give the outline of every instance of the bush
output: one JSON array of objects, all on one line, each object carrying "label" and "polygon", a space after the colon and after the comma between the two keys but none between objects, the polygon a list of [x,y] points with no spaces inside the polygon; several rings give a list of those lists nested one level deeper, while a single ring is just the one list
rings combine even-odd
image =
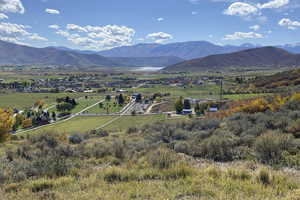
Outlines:
[{"label": "bush", "polygon": [[190,150],[189,144],[186,142],[177,142],[179,143],[175,143],[174,148],[175,152],[179,153],[183,153],[188,154],[189,152],[189,148]]},{"label": "bush", "polygon": [[151,152],[148,156],[148,161],[152,167],[158,168],[161,169],[167,169],[169,168],[177,162],[178,158],[176,154],[172,151],[168,149],[163,148],[159,148],[158,150]]},{"label": "bush", "polygon": [[234,151],[233,151],[236,141],[235,143],[235,138],[229,134],[223,133],[218,135],[214,135],[204,140],[200,145],[198,154],[202,157],[215,160],[216,161],[232,161],[234,156]]},{"label": "bush", "polygon": [[293,151],[294,149],[293,137],[289,135],[271,131],[266,133],[258,138],[257,139],[255,143],[255,150],[257,159],[264,163],[271,164],[278,164],[282,161],[283,157],[283,152],[288,151],[286,152]]},{"label": "bush", "polygon": [[53,181],[46,179],[41,179],[34,181],[29,185],[29,189],[30,188],[32,192],[39,192],[50,189],[54,187],[54,185]]},{"label": "bush", "polygon": [[76,134],[72,134],[74,135],[69,136],[69,142],[73,144],[80,144],[84,139],[82,135]]},{"label": "bush", "polygon": [[104,179],[105,181],[110,183],[119,182],[124,182],[129,181],[131,175],[130,174],[127,170],[120,168],[114,167],[110,169],[109,169],[105,172],[104,173]]},{"label": "bush", "polygon": [[259,182],[265,185],[269,185],[271,182],[271,177],[269,171],[266,169],[261,169],[257,177]]}]

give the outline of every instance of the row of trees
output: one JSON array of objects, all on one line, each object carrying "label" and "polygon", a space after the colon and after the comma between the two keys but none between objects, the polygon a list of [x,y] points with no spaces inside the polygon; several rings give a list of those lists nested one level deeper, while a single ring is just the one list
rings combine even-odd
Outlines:
[{"label": "row of trees", "polygon": [[73,109],[78,105],[75,99],[71,99],[71,98],[67,96],[68,97],[62,98],[57,98],[56,102],[59,104],[56,105],[56,109],[60,112],[69,112]]},{"label": "row of trees", "polygon": [[[189,110],[193,109],[192,108],[192,105],[189,99],[183,99],[183,97],[180,97],[175,103],[175,109],[177,114],[181,114],[182,113],[184,109]],[[196,103],[194,110],[197,115],[201,115],[206,113],[204,112],[208,109],[209,105],[208,104],[204,104]]]}]

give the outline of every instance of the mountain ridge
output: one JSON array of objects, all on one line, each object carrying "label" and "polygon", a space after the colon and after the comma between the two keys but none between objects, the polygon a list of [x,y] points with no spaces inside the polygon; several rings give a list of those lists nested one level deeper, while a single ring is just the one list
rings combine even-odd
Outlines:
[{"label": "mountain ridge", "polygon": [[136,58],[124,58],[112,57],[108,58],[97,54],[85,53],[81,53],[77,51],[72,50],[65,47],[51,47],[39,48],[16,44],[3,41],[0,40],[0,65],[55,65],[64,66],[68,65],[84,67],[82,66],[92,66],[115,67],[143,67],[147,66],[156,67],[163,67],[177,63],[184,60],[173,56],[164,57],[162,56],[158,57]]},{"label": "mountain ridge", "polygon": [[249,67],[280,67],[282,66],[287,67],[291,67],[300,66],[300,54],[292,54],[287,51],[280,48],[274,47],[268,46],[270,47],[263,47],[245,50],[237,52],[225,54],[221,54],[208,56],[203,58],[195,59],[190,60],[166,67],[164,70],[169,71],[198,71],[210,69],[223,69],[231,67],[238,67],[242,68]]}]

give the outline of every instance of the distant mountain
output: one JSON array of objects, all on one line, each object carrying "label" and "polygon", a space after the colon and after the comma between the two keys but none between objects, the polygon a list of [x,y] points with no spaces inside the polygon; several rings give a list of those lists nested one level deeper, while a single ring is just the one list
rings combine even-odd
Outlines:
[{"label": "distant mountain", "polygon": [[7,64],[14,65],[28,65],[32,64],[39,65],[55,65],[64,66],[68,65],[73,66],[78,66],[82,67],[87,66],[94,66],[117,67],[143,67],[147,66],[152,67],[163,67],[181,62],[184,60],[177,57],[172,56],[164,57],[130,58],[120,58],[112,57],[108,58],[100,55],[88,53],[80,53],[81,51],[74,50],[63,47],[57,47],[37,48],[31,47],[0,41],[0,64],[3,65]]},{"label": "distant mountain", "polygon": [[15,44],[2,41],[0,41],[0,64],[15,64],[26,65],[30,64],[49,65],[62,65],[85,66],[107,66],[111,67],[115,66],[119,66],[119,64],[114,62],[109,59],[99,55],[90,55],[77,53],[75,52],[59,50],[54,48],[37,48],[20,45]]},{"label": "distant mountain", "polygon": [[72,49],[67,47],[61,46],[50,46],[47,48],[52,48],[65,51],[70,51],[79,53],[88,54],[97,54],[97,51],[86,50]]},{"label": "distant mountain", "polygon": [[[161,44],[154,44],[150,43],[152,44],[139,44],[131,46],[126,46],[118,47],[108,50],[106,50],[98,52],[98,54],[103,56],[110,57],[156,57],[157,55],[157,53],[155,56],[152,52],[154,49],[161,46]],[[158,55],[159,56],[166,56],[164,55]]]},{"label": "distant mountain", "polygon": [[110,57],[147,57],[168,56],[172,56],[179,57],[185,59],[191,59],[203,57],[210,55],[234,52],[255,47],[258,47],[254,45],[248,46],[250,45],[238,46],[228,45],[224,46],[216,45],[206,41],[193,41],[189,42],[184,42],[165,44],[139,44],[132,46],[127,46],[119,47],[104,51],[98,52],[100,55]]},{"label": "distant mountain", "polygon": [[273,47],[260,47],[262,48],[257,48],[245,50],[233,53],[225,54],[213,55],[198,59],[189,60],[178,64],[172,65],[163,70],[170,71],[198,71],[212,69],[222,69],[230,67],[238,67],[242,68],[247,67],[279,67],[283,66],[288,67],[300,66],[300,54],[292,54],[282,49]]},{"label": "distant mountain", "polygon": [[300,43],[296,43],[298,44],[289,44],[278,46],[276,47],[284,49],[292,53],[299,54],[300,54]]},{"label": "distant mountain", "polygon": [[[108,50],[97,52],[98,51],[78,50],[71,49],[64,47],[53,47],[61,50],[72,51],[79,53],[90,54],[98,54],[107,57],[150,57],[173,56],[178,57],[187,60],[198,58],[206,57],[206,56],[218,54],[231,53],[243,50],[254,48],[262,47],[262,45],[257,44],[245,43],[241,45],[227,45],[223,46],[214,44],[206,41],[191,41],[189,42],[182,42],[165,44],[147,43],[143,43],[131,46],[126,46],[118,47]],[[287,45],[280,45],[275,47],[284,49],[292,53],[300,53],[300,44],[295,44],[293,45],[289,44]]]}]

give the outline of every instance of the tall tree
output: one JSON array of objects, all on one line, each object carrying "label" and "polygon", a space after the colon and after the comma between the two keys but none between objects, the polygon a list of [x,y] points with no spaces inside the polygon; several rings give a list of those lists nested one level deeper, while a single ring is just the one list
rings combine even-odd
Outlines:
[{"label": "tall tree", "polygon": [[118,103],[119,105],[123,105],[125,102],[125,100],[122,94],[120,94],[118,98]]},{"label": "tall tree", "polygon": [[13,112],[9,110],[5,110],[0,108],[0,142],[2,142],[6,140],[9,136],[9,133],[12,129],[14,125],[15,121],[13,116]]},{"label": "tall tree", "polygon": [[175,103],[176,114],[177,113],[179,114],[182,113],[184,107],[183,106],[183,99],[181,96]]}]

